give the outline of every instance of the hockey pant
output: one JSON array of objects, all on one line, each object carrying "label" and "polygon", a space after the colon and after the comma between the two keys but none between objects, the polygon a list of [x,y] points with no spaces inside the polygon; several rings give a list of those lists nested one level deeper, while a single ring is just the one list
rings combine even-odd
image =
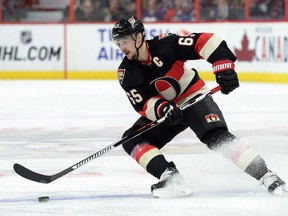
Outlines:
[{"label": "hockey pant", "polygon": [[[177,135],[189,127],[203,143],[210,149],[221,154],[225,157],[229,159],[241,169],[253,177],[259,180],[268,170],[264,160],[256,153],[252,147],[241,142],[232,134],[228,130],[225,120],[219,108],[212,97],[207,97],[190,107],[184,110],[184,118],[183,123],[171,126],[166,125],[162,123],[156,127],[134,139],[128,142],[123,144],[124,150],[133,158],[149,173],[159,179],[161,175],[167,167],[171,166],[173,162],[168,162],[160,150]],[[140,117],[134,124],[134,125],[123,134],[123,137],[150,123],[151,121],[144,117]]]}]

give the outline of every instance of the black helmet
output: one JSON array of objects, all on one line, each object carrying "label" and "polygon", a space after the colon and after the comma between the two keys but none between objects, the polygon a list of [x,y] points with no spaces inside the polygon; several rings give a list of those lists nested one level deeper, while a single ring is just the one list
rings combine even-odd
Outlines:
[{"label": "black helmet", "polygon": [[137,33],[141,32],[142,34],[144,31],[144,26],[141,20],[136,17],[132,16],[128,18],[121,18],[114,26],[112,30],[112,40],[114,40],[114,41],[124,37],[125,36],[131,35],[134,40],[136,40],[136,37]]}]

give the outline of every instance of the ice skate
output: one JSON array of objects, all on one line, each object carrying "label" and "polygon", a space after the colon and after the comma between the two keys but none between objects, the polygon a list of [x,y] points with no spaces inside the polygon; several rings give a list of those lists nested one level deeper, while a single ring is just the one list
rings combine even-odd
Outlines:
[{"label": "ice skate", "polygon": [[260,179],[260,183],[264,185],[268,190],[269,193],[273,195],[284,196],[288,196],[288,189],[284,181],[278,177],[276,173],[269,171]]},{"label": "ice skate", "polygon": [[168,167],[162,174],[158,183],[152,185],[151,188],[152,195],[156,198],[171,198],[184,197],[192,195],[192,192],[189,188],[187,184],[185,184],[184,178],[180,175],[179,171],[174,167]]}]

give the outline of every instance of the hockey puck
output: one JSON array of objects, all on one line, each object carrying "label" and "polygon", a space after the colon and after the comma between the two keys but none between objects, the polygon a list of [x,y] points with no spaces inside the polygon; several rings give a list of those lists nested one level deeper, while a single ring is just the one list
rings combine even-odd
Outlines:
[{"label": "hockey puck", "polygon": [[49,196],[41,196],[43,197],[39,197],[38,200],[40,202],[44,202],[49,201]]}]

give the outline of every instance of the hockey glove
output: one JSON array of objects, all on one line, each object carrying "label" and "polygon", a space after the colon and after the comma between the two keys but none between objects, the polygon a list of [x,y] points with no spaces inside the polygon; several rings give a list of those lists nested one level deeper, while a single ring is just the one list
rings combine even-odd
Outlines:
[{"label": "hockey glove", "polygon": [[166,118],[164,123],[168,125],[174,125],[182,122],[183,120],[183,112],[174,102],[168,101],[163,101],[158,108],[158,116],[162,118],[163,117],[165,116]]},{"label": "hockey glove", "polygon": [[221,92],[224,94],[228,94],[238,87],[239,87],[239,83],[237,74],[234,69],[235,67],[234,63],[232,61],[228,60],[221,60],[216,62],[212,65],[214,73],[216,76],[216,81],[221,87]]}]

